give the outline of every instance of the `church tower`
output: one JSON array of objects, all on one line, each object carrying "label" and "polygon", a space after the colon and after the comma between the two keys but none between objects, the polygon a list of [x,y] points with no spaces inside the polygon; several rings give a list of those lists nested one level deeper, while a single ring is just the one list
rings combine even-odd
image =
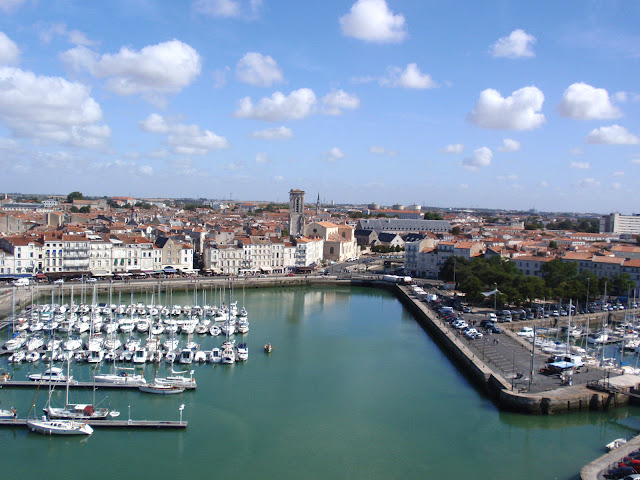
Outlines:
[{"label": "church tower", "polygon": [[316,211],[315,213],[317,218],[319,216],[320,210],[320,200],[319,193],[318,193],[316,205]]},{"label": "church tower", "polygon": [[290,236],[296,238],[303,235],[304,221],[304,200],[305,192],[297,189],[293,189],[289,191],[290,197],[289,230]]}]

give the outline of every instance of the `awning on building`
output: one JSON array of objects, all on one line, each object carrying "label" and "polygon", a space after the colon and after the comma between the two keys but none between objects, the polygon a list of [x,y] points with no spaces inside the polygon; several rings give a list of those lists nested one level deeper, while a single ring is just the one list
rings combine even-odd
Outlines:
[{"label": "awning on building", "polygon": [[92,276],[97,277],[111,276],[113,275],[105,270],[94,270],[96,271],[92,271],[91,274]]},{"label": "awning on building", "polygon": [[263,266],[259,268],[261,269],[260,270],[264,272],[272,272],[272,267],[267,266]]},{"label": "awning on building", "polygon": [[164,267],[164,269],[163,269],[165,273],[177,273],[177,270],[173,267]]}]

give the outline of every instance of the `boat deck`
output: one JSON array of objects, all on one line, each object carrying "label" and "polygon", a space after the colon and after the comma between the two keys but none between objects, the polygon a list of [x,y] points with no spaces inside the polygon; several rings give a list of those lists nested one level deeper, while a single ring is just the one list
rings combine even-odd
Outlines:
[{"label": "boat deck", "polygon": [[[162,428],[169,429],[186,429],[188,422],[186,421],[167,421],[145,420],[90,420],[86,423],[95,428],[137,428],[150,429],[154,428],[158,429]],[[22,419],[0,419],[0,427],[27,427],[27,419]]]}]

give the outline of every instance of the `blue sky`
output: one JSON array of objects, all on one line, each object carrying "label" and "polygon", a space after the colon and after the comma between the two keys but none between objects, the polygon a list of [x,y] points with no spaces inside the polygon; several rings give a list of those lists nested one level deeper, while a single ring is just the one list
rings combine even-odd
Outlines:
[{"label": "blue sky", "polygon": [[78,189],[87,195],[196,197],[286,201],[291,188],[304,189],[310,202],[319,194],[324,202],[367,203],[594,212],[634,212],[639,199],[640,143],[640,1],[493,1],[329,0],[325,1],[261,0],[112,0],[105,2],[70,0],[0,0],[0,191],[65,194]]}]

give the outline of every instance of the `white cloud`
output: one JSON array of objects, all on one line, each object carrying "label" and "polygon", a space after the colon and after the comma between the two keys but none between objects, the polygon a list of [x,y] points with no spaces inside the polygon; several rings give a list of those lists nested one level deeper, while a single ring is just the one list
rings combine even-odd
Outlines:
[{"label": "white cloud", "polygon": [[20,51],[18,47],[4,32],[0,32],[0,64],[5,65],[13,65],[19,63]]},{"label": "white cloud", "polygon": [[102,112],[100,106],[90,95],[90,89],[82,84],[71,82],[59,77],[37,76],[31,72],[9,67],[0,67],[0,117],[16,137],[37,139],[75,146],[90,146],[96,148],[105,147],[111,132],[108,126],[98,124],[102,119]]},{"label": "white cloud", "polygon": [[612,97],[615,101],[620,103],[624,103],[628,101],[633,102],[640,102],[640,94],[635,93],[631,92],[620,91],[613,94]]},{"label": "white cloud", "polygon": [[533,45],[536,41],[535,37],[527,33],[521,29],[516,29],[509,34],[509,36],[498,39],[490,48],[490,53],[495,57],[503,57],[515,59],[515,58],[534,57]]},{"label": "white cloud", "polygon": [[323,112],[329,115],[339,115],[343,113],[342,111],[346,109],[353,110],[357,109],[360,105],[360,100],[356,95],[350,94],[341,89],[339,90],[333,90],[322,98],[322,102],[324,107]]},{"label": "white cloud", "polygon": [[213,150],[230,148],[230,145],[226,138],[220,136],[209,130],[202,130],[198,125],[188,125],[176,123],[167,120],[160,115],[155,113],[150,115],[143,121],[139,122],[139,126],[142,130],[153,133],[163,134],[167,134],[167,144],[171,146],[173,153],[183,155],[204,155]]},{"label": "white cloud", "polygon": [[66,37],[69,42],[75,45],[91,46],[96,44],[96,42],[92,41],[82,32],[78,30],[68,30],[66,24],[60,23],[51,23],[53,24],[48,24],[42,28],[39,35],[42,42],[46,44],[50,43],[54,35]]},{"label": "white cloud", "polygon": [[340,148],[336,147],[332,147],[327,154],[327,161],[330,162],[335,162],[345,157],[345,155]]},{"label": "white cloud", "polygon": [[276,61],[271,56],[262,54],[255,52],[248,52],[238,62],[236,66],[236,76],[239,81],[250,84],[255,86],[266,87],[270,86],[275,83],[280,83],[284,81],[282,72]]},{"label": "white cloud", "polygon": [[590,167],[590,163],[588,162],[581,162],[573,161],[572,163],[571,161],[570,167],[573,169],[589,169]]},{"label": "white cloud", "polygon": [[636,164],[640,164],[640,156],[639,158],[635,158],[631,160],[631,163]]},{"label": "white cloud", "polygon": [[438,86],[432,79],[430,75],[421,72],[416,63],[411,63],[403,70],[398,67],[388,67],[388,76],[379,80],[380,86],[399,87],[417,89],[426,89],[435,88]]},{"label": "white cloud", "polygon": [[393,150],[387,150],[385,147],[381,146],[372,146],[369,151],[374,154],[395,156],[397,155],[397,151]]},{"label": "white cloud", "polygon": [[583,179],[578,182],[578,186],[583,189],[587,189],[596,188],[600,186],[600,182],[593,178],[587,178]]},{"label": "white cloud", "polygon": [[464,150],[464,145],[462,144],[450,144],[441,149],[441,153],[459,154],[463,152]]},{"label": "white cloud", "polygon": [[279,183],[283,182],[284,181],[284,177],[282,176],[274,176],[273,179],[274,182]]},{"label": "white cloud", "polygon": [[253,132],[251,135],[254,138],[266,140],[282,140],[286,139],[293,138],[293,134],[292,130],[285,126],[281,126]]},{"label": "white cloud", "polygon": [[143,175],[147,176],[151,176],[153,174],[153,170],[152,166],[146,165],[142,165],[138,167],[138,172]]},{"label": "white cloud", "polygon": [[562,100],[558,108],[561,115],[571,118],[584,120],[617,118],[623,115],[619,109],[612,105],[607,90],[600,88],[596,88],[590,85],[583,83],[574,83],[565,90]]},{"label": "white cloud", "polygon": [[510,97],[503,98],[499,92],[493,89],[487,89],[481,92],[479,99],[474,109],[467,117],[474,124],[481,127],[491,129],[524,130],[529,130],[539,127],[545,120],[544,114],[540,113],[544,99],[544,94],[537,87],[530,86],[514,91]]},{"label": "white cloud", "polygon": [[349,13],[342,16],[339,20],[343,34],[352,37],[369,42],[384,43],[397,43],[403,41],[407,36],[405,20],[404,16],[400,14],[393,14],[389,9],[385,0],[358,0],[352,6]]},{"label": "white cloud", "polygon": [[193,82],[201,70],[201,58],[197,51],[187,44],[176,39],[153,45],[147,46],[138,51],[122,47],[118,53],[100,55],[81,45],[63,53],[60,57],[69,67],[79,71],[87,71],[96,78],[107,78],[106,88],[119,95],[142,94],[147,100],[156,101],[165,95],[178,92]]},{"label": "white cloud", "polygon": [[617,191],[621,190],[623,186],[622,185],[620,182],[613,182],[611,185],[611,189],[615,191]]},{"label": "white cloud", "polygon": [[469,189],[469,184],[463,183],[464,184],[460,184],[460,189],[466,190]]},{"label": "white cloud", "polygon": [[538,186],[542,188],[546,188],[549,187],[549,183],[547,181],[543,180],[538,183]]},{"label": "white cloud", "polygon": [[262,98],[255,106],[249,96],[239,100],[239,106],[234,115],[240,118],[252,118],[275,122],[305,118],[313,112],[317,101],[315,94],[312,89],[302,88],[291,92],[288,96],[280,92],[273,93],[271,97]]},{"label": "white cloud", "polygon": [[493,156],[493,152],[488,147],[484,146],[474,150],[472,156],[464,159],[462,163],[466,169],[473,171],[476,171],[482,168],[490,166]]},{"label": "white cloud", "polygon": [[504,140],[503,138],[503,143],[498,149],[499,151],[504,152],[515,152],[520,150],[521,146],[520,142],[516,140],[505,138]]},{"label": "white cloud", "polygon": [[247,1],[233,0],[196,0],[193,4],[193,8],[197,13],[201,13],[212,17],[227,18],[243,18],[252,19],[258,17],[263,1],[261,0],[251,0]]},{"label": "white cloud", "polygon": [[614,173],[613,171],[613,176],[617,176],[620,177],[625,176],[625,172],[621,171],[615,171]]},{"label": "white cloud", "polygon": [[621,126],[613,124],[615,125],[602,127],[592,130],[587,136],[585,142],[591,144],[600,144],[623,145],[634,145],[640,143],[640,139],[636,136],[627,131],[627,129]]},{"label": "white cloud", "polygon": [[26,0],[0,0],[0,10],[1,10],[6,13],[10,13],[19,8],[22,4],[26,2]]},{"label": "white cloud", "polygon": [[257,163],[264,164],[269,163],[269,159],[266,153],[262,152],[260,152],[256,154],[255,158],[255,162]]}]

